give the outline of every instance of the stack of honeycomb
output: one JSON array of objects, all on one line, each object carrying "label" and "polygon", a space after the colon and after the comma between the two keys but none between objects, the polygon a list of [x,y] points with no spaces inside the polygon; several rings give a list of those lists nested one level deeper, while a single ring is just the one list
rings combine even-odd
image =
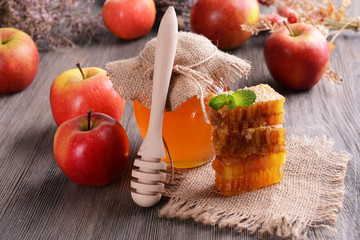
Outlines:
[{"label": "stack of honeycomb", "polygon": [[216,156],[212,164],[212,166],[215,171],[215,184],[217,188],[222,194],[227,196],[239,194],[248,191],[256,189],[280,182],[283,177],[283,167],[285,163],[286,154],[285,145],[285,129],[282,125],[284,113],[284,106],[285,98],[276,92],[269,86],[265,84],[262,84],[248,88],[256,93],[256,99],[254,103],[247,107],[236,106],[233,110],[229,109],[226,104],[218,110],[209,109],[209,115],[213,128],[212,133]]}]

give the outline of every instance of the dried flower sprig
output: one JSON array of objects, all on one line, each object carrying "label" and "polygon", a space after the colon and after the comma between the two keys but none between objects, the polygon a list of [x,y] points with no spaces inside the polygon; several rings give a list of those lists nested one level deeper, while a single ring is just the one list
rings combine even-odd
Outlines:
[{"label": "dried flower sprig", "polygon": [[[331,42],[333,42],[342,31],[347,30],[360,31],[360,16],[355,18],[350,18],[345,15],[345,9],[351,5],[351,0],[343,0],[341,7],[336,7],[332,1],[328,0],[322,0],[323,4],[312,0],[257,0],[261,3],[267,6],[272,5],[276,7],[278,17],[285,17],[289,23],[302,22],[311,24],[318,28],[324,35],[326,37],[333,35]],[[252,25],[248,23],[242,25],[243,29],[251,32],[256,35],[263,31],[273,31],[280,27],[280,24],[274,24],[273,17],[272,15],[262,15],[257,25]]]},{"label": "dried flower sprig", "polygon": [[[280,15],[276,14],[265,15],[261,14],[260,15],[259,20],[257,24],[244,23],[241,27],[242,27],[242,30],[247,31],[252,33],[252,35],[257,35],[261,32],[268,31],[273,32],[281,26],[283,25],[282,22],[283,21]],[[274,20],[272,20],[276,18],[278,19]]]},{"label": "dried flower sprig", "polygon": [[92,12],[92,7],[94,0],[79,1],[75,0],[58,0],[54,1],[48,0],[9,0],[0,2],[0,27],[12,27],[20,29],[29,34],[36,43],[39,50],[52,50],[58,47],[71,46],[96,39],[104,27],[101,21],[101,15]]}]

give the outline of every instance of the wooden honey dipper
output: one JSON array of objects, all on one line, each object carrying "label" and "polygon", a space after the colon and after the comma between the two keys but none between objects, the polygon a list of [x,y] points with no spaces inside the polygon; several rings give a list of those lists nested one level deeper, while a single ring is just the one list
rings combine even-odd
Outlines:
[{"label": "wooden honey dipper", "polygon": [[153,206],[160,201],[164,185],[161,181],[166,180],[166,174],[160,170],[166,170],[166,163],[162,162],[160,158],[165,158],[165,153],[162,138],[162,131],[163,117],[173,65],[175,57],[177,43],[178,25],[175,11],[173,7],[169,7],[161,20],[156,41],[153,86],[151,109],[148,131],[144,140],[138,152],[139,158],[135,159],[134,166],[139,168],[132,170],[132,177],[131,186],[134,190],[131,191],[132,198],[137,205],[144,207],[149,207]]}]

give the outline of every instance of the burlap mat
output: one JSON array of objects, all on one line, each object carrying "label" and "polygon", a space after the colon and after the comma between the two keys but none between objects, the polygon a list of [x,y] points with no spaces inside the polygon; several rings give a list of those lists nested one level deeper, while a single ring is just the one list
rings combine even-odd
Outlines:
[{"label": "burlap mat", "polygon": [[302,238],[306,237],[308,229],[312,227],[325,227],[333,229],[337,214],[342,205],[344,190],[344,180],[347,163],[351,157],[348,153],[332,149],[334,142],[326,137],[318,138],[296,137],[292,136],[287,141],[287,157],[284,172],[284,178],[280,183],[254,191],[231,197],[223,197],[214,186],[214,172],[210,163],[198,168],[184,171],[177,171],[177,177],[172,185],[167,185],[164,195],[170,197],[169,202],[158,212],[161,217],[173,218],[177,217],[184,219],[191,218],[204,224],[216,224],[220,227],[233,227],[240,232],[245,229],[252,233],[258,230],[260,234],[267,232],[282,237]]}]

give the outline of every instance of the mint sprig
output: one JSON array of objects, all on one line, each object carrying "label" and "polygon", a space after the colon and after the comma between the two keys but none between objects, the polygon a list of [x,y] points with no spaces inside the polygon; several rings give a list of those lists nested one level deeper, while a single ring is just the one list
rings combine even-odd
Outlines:
[{"label": "mint sprig", "polygon": [[214,97],[210,100],[209,105],[213,110],[215,110],[219,109],[226,104],[227,104],[229,109],[232,110],[237,106],[243,107],[247,107],[251,105],[255,102],[256,98],[256,95],[254,91],[247,89],[243,89],[235,92],[231,94],[220,94]]},{"label": "mint sprig", "polygon": [[233,93],[232,96],[234,97],[236,106],[247,107],[251,105],[255,102],[256,98],[256,95],[254,91],[247,89],[242,89],[244,90],[239,90]]},{"label": "mint sprig", "polygon": [[214,110],[220,109],[225,103],[226,105],[227,99],[227,98],[225,94],[220,94],[216,96],[211,99],[209,103],[209,106]]}]

